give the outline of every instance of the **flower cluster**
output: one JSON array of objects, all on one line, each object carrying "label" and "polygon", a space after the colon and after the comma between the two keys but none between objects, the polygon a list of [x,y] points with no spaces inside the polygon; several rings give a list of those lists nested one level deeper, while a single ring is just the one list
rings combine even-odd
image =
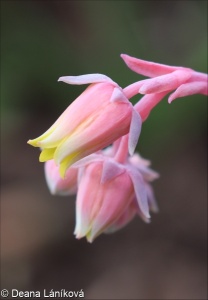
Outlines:
[{"label": "flower cluster", "polygon": [[[41,148],[40,161],[45,163],[45,174],[48,187],[52,194],[66,195],[77,194],[76,205],[76,221],[75,234],[78,239],[85,236],[90,243],[102,233],[108,233],[113,232],[123,227],[138,215],[147,223],[150,219],[150,211],[157,213],[158,209],[151,184],[159,175],[150,168],[150,161],[143,159],[139,154],[134,153],[141,130],[142,122],[146,120],[153,108],[168,94],[172,92],[168,99],[169,103],[177,98],[199,93],[207,95],[207,75],[188,68],[168,66],[142,60],[122,54],[121,57],[129,68],[137,73],[151,78],[141,80],[123,88],[107,76],[100,74],[92,74],[77,76],[70,76],[60,77],[58,81],[76,85],[89,84],[86,90],[73,102],[47,131],[39,137],[28,141],[30,145]],[[129,99],[140,93],[145,95],[133,106]]]}]

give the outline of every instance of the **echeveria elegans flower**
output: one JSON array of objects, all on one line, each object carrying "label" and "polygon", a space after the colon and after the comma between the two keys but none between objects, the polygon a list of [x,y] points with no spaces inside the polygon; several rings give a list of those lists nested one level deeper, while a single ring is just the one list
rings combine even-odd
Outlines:
[{"label": "echeveria elegans flower", "polygon": [[67,168],[75,162],[86,156],[99,150],[111,144],[117,139],[130,131],[129,138],[129,151],[133,154],[137,142],[141,127],[141,118],[127,98],[120,87],[108,77],[100,74],[89,74],[91,75],[61,77],[58,81],[62,81],[72,84],[81,84],[92,83],[65,111],[51,127],[41,136],[33,140],[27,141],[30,145],[41,148],[40,161],[43,162],[53,159],[60,168],[61,177],[64,177]]}]

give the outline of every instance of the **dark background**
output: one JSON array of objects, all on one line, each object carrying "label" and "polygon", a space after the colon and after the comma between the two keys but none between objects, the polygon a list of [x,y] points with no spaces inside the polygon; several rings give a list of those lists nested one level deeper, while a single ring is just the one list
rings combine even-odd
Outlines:
[{"label": "dark background", "polygon": [[37,137],[47,129],[67,106],[83,91],[86,86],[72,86],[56,82],[60,76],[94,73],[103,73],[110,77],[123,87],[142,78],[128,69],[118,55],[125,53],[139,58],[171,65],[185,66],[207,73],[207,1],[1,1],[1,288],[28,290],[84,290],[86,299],[207,299],[207,142],[207,100],[205,96],[199,95],[178,99],[169,105],[166,98],[158,105],[144,124],[138,148],[141,155],[151,160],[154,168],[161,174],[161,178],[154,183],[155,190],[161,213],[152,216],[152,224],[146,225],[138,218],[121,231],[112,235],[103,235],[90,245],[84,239],[79,241],[74,238],[73,233],[75,220],[75,198],[51,196],[46,185],[43,172],[43,165],[38,162],[39,151],[26,144],[27,140]]}]

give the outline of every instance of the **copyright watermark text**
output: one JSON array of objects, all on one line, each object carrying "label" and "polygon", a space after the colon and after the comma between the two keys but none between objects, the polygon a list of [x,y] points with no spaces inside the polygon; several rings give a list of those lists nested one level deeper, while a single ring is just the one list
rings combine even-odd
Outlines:
[{"label": "copyright watermark text", "polygon": [[84,298],[84,292],[82,289],[79,291],[68,291],[64,289],[62,289],[58,291],[56,291],[52,289],[48,291],[45,289],[44,288],[43,292],[37,291],[20,291],[16,289],[12,289],[10,293],[7,289],[2,289],[1,292],[1,297],[4,298],[8,298],[10,295],[10,298],[18,298],[16,297],[23,298],[57,298],[55,299],[64,298]]}]

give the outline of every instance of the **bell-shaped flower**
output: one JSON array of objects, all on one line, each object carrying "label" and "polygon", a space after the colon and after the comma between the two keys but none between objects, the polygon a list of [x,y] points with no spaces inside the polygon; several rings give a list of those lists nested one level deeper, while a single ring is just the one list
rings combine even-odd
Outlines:
[{"label": "bell-shaped flower", "polygon": [[97,74],[91,74],[89,75],[62,77],[58,80],[71,84],[83,84],[92,83],[65,111],[51,127],[41,136],[33,140],[28,141],[29,144],[36,147],[40,147],[42,151],[39,158],[41,162],[53,159],[60,168],[61,177],[64,177],[66,170],[75,162],[113,143],[115,140],[129,132],[129,150],[132,155],[136,146],[142,123],[141,118],[118,85],[105,75]]},{"label": "bell-shaped flower", "polygon": [[121,56],[124,61],[129,68],[139,74],[146,76],[151,77],[150,79],[141,80],[137,86],[139,93],[144,94],[160,93],[165,91],[169,92],[176,89],[174,93],[169,96],[168,102],[170,103],[177,98],[195,94],[199,94],[208,95],[208,78],[207,74],[201,73],[193,70],[189,68],[172,66],[151,62],[150,62],[135,58],[125,54],[121,54]]},{"label": "bell-shaped flower", "polygon": [[54,160],[50,160],[46,162],[45,163],[44,168],[46,181],[51,194],[56,195],[54,194],[61,195],[72,195],[76,194],[77,190],[77,181],[78,169],[76,168],[70,167],[66,172],[65,179],[61,178],[59,171],[59,167],[56,164]]},{"label": "bell-shaped flower", "polygon": [[113,158],[97,154],[93,154],[76,163],[75,166],[81,168],[81,175],[79,181],[79,185],[76,203],[76,223],[75,234],[78,239],[86,236],[87,240],[91,242],[115,222],[126,210],[134,197],[136,198],[139,208],[143,216],[148,219],[150,219],[148,202],[148,198],[143,178],[137,168],[130,164],[124,165],[116,162]]}]

